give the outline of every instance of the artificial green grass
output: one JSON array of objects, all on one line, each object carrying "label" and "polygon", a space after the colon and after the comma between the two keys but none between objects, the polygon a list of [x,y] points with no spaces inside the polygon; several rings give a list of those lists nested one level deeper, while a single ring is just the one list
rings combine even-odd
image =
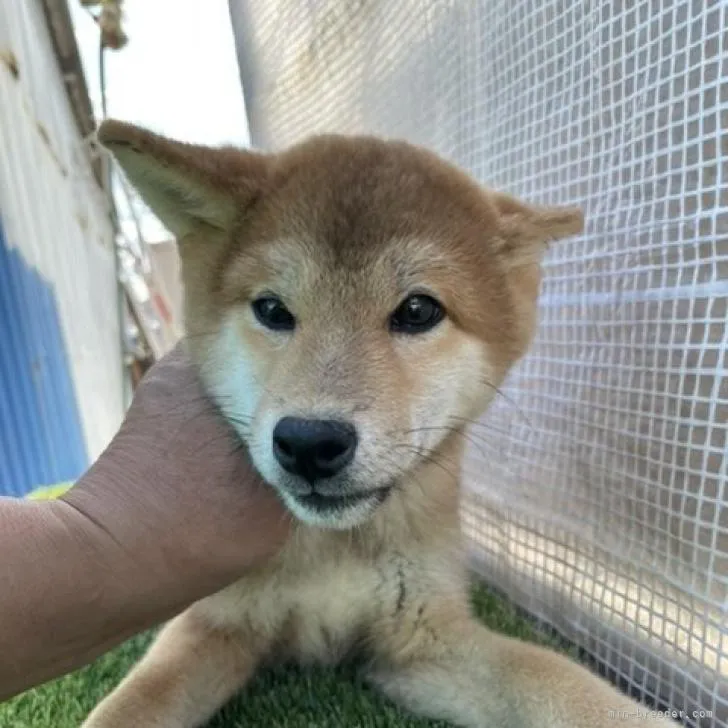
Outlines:
[{"label": "artificial green grass", "polygon": [[[353,668],[329,669],[287,667],[262,672],[210,722],[209,728],[249,728],[254,725],[269,728],[443,728],[444,723],[414,718],[385,699],[358,679]],[[0,728],[77,728],[94,705],[115,686],[141,655],[152,639],[152,635],[144,635],[131,640],[84,669],[25,693],[0,706]],[[526,640],[558,647],[557,643],[546,638],[499,596],[479,585],[473,590],[473,600],[477,613],[484,623],[494,630]]]}]

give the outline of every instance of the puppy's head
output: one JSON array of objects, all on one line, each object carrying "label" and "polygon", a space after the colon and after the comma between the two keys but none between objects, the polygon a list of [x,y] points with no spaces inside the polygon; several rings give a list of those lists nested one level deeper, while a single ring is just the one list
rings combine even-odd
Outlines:
[{"label": "puppy's head", "polygon": [[325,527],[346,528],[363,523],[386,499],[394,485],[407,489],[408,476],[484,410],[510,367],[526,350],[533,335],[542,256],[548,242],[583,230],[580,210],[536,207],[478,186],[470,177],[425,150],[403,143],[363,137],[320,136],[277,155],[185,145],[120,122],[105,122],[98,137],[112,152],[151,208],[178,238],[183,266],[188,341],[209,391],[248,446],[256,467],[300,520]]}]

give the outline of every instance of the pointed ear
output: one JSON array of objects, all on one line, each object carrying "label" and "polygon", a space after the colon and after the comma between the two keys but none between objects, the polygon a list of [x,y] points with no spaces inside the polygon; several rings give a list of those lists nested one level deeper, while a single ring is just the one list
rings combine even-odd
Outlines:
[{"label": "pointed ear", "polygon": [[584,229],[584,215],[581,209],[574,207],[551,207],[528,204],[503,193],[492,193],[491,198],[495,205],[498,215],[498,227],[503,244],[501,251],[505,256],[509,256],[515,265],[540,262],[550,242],[582,233]]},{"label": "pointed ear", "polygon": [[97,134],[98,141],[113,154],[131,182],[151,209],[174,235],[181,238],[198,229],[206,227],[224,231],[232,228],[236,215],[259,194],[268,169],[268,158],[264,155],[231,148],[216,148],[178,142],[133,125],[108,119],[100,125]]}]

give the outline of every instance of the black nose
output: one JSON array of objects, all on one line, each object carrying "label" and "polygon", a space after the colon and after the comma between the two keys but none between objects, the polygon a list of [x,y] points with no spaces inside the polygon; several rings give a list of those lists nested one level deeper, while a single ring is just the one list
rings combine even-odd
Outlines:
[{"label": "black nose", "polygon": [[285,417],[278,422],[273,431],[273,450],[276,458],[283,468],[293,474],[302,476],[310,482],[335,475],[353,460],[357,444],[357,434],[354,426],[346,422],[331,420],[316,420],[291,417]]}]

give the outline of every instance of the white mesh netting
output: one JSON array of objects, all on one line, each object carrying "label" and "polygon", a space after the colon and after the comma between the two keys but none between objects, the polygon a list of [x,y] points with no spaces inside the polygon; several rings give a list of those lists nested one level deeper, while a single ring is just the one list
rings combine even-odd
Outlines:
[{"label": "white mesh netting", "polygon": [[615,0],[611,2],[552,0],[230,0],[252,137],[257,146],[279,148],[316,131],[370,132],[401,137],[430,146],[488,183],[537,202],[579,204],[587,211],[587,234],[554,247],[547,261],[540,332],[532,352],[510,379],[507,393],[471,433],[464,519],[481,572],[523,607],[579,645],[598,668],[649,699],[685,712],[686,724],[728,727],[728,477],[725,457],[728,429],[728,3],[720,0]]}]

